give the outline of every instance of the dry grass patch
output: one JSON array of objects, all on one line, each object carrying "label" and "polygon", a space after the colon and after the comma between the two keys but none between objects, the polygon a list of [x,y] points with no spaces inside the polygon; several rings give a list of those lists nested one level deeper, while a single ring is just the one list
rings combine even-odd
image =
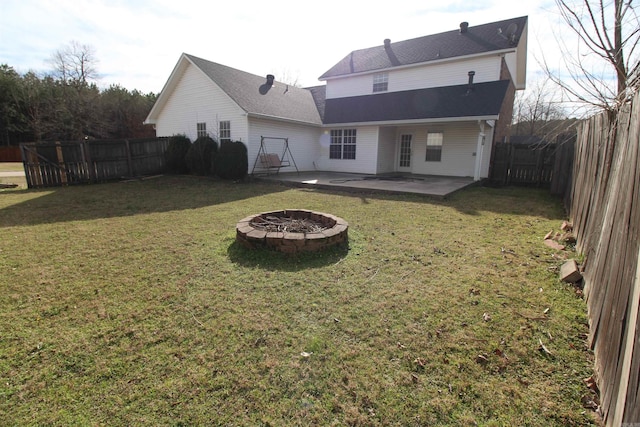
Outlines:
[{"label": "dry grass patch", "polygon": [[[585,349],[586,319],[584,302],[556,279],[559,263],[541,239],[564,218],[560,204],[537,190],[472,188],[444,202],[417,196],[376,196],[289,189],[269,184],[234,184],[188,177],[167,177],[154,180],[38,191],[13,191],[0,194],[0,267],[3,277],[0,292],[0,411],[8,424],[339,425],[559,425],[593,425],[593,416],[581,407],[580,398],[588,392],[581,380],[591,375],[591,353]],[[278,253],[245,250],[235,243],[235,223],[251,213],[296,207],[332,213],[349,221],[349,248],[291,258]],[[552,355],[538,351],[541,339]]]}]

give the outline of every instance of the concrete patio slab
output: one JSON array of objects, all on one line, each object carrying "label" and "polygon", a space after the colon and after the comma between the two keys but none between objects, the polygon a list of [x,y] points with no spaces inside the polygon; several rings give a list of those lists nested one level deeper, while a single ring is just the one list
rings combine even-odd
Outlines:
[{"label": "concrete patio slab", "polygon": [[345,191],[358,191],[388,193],[400,194],[405,193],[419,194],[443,198],[461,189],[477,183],[470,177],[456,177],[417,175],[395,174],[374,175],[316,171],[309,172],[290,172],[267,175],[253,176],[257,179],[279,182],[284,185],[340,190]]}]

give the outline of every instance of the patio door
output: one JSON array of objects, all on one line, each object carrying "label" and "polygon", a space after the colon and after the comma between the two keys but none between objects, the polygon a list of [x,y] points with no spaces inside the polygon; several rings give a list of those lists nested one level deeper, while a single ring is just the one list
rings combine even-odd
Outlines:
[{"label": "patio door", "polygon": [[401,134],[400,139],[399,154],[399,158],[398,171],[411,171],[412,135],[413,134]]}]

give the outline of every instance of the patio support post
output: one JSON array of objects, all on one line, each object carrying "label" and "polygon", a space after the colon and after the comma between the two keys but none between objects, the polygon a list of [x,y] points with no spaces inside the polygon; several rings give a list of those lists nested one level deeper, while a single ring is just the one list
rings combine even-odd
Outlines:
[{"label": "patio support post", "polygon": [[479,181],[481,172],[483,152],[485,141],[485,127],[486,121],[482,120],[479,120],[478,123],[480,129],[478,136],[476,154],[474,176],[474,181]]}]

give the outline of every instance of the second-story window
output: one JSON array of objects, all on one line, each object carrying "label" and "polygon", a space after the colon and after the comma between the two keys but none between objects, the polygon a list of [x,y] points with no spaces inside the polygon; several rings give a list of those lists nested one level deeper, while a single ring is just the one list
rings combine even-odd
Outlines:
[{"label": "second-story window", "polygon": [[388,73],[384,72],[385,73],[378,73],[373,75],[373,92],[383,92],[388,90]]}]

